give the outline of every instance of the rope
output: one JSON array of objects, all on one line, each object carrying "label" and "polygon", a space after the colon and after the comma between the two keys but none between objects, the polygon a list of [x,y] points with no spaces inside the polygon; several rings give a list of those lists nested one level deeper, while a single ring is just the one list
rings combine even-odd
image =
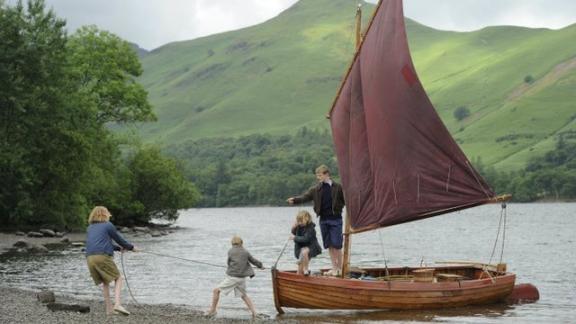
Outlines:
[{"label": "rope", "polygon": [[[502,221],[503,217],[503,213],[505,209],[505,207],[503,207],[501,211],[498,227],[498,229],[496,238],[488,264],[491,264],[492,260],[494,256],[497,244],[499,239]],[[502,205],[505,206],[505,204]]]},{"label": "rope", "polygon": [[382,255],[384,262],[385,268],[385,272],[386,276],[389,276],[389,272],[387,264],[386,254],[385,252],[384,245],[382,237],[382,230],[378,230],[380,244],[381,246]]},{"label": "rope", "polygon": [[[154,314],[154,315],[163,317],[168,318],[175,318],[183,316],[189,316],[190,314],[189,313],[181,312],[177,312],[179,311],[174,312],[170,315],[162,314],[155,314],[151,312],[143,305],[138,302],[133,293],[129,284],[129,282],[128,277],[126,273],[126,269],[124,261],[124,253],[121,253],[121,261],[122,271],[125,279],[127,290],[128,288],[129,293],[137,308],[144,310],[144,313],[148,312],[148,315]],[[144,251],[140,251],[138,252],[142,252]]]},{"label": "rope", "polygon": [[139,307],[143,308],[139,302],[138,302],[134,296],[129,284],[128,278],[126,274],[124,260],[124,254],[122,251],[121,256],[121,263],[122,269],[126,284],[127,288],[132,299],[136,304]]},{"label": "rope", "polygon": [[277,265],[287,246],[290,240],[291,239],[287,239],[286,242],[283,247],[280,253],[280,254],[277,259],[273,266],[273,268],[276,268]]},{"label": "rope", "polygon": [[[158,256],[176,259],[189,262],[206,265],[210,266],[224,268],[228,268],[225,266],[211,263],[195,260],[169,255],[151,252],[145,251],[139,251],[140,253],[144,253]],[[136,299],[133,294],[129,284],[128,278],[126,274],[124,260],[124,253],[121,253],[121,262],[123,274],[126,282],[126,285],[129,291],[131,297],[134,302],[139,306],[141,305]],[[282,252],[283,252],[288,242],[287,241]],[[261,269],[267,269],[264,267],[260,268]]]},{"label": "rope", "polygon": [[188,259],[180,257],[164,254],[157,253],[145,251],[140,251],[140,253],[144,253],[158,256],[176,259],[189,262],[206,265],[215,267],[226,268],[226,266],[222,265],[205,262],[196,260]]}]

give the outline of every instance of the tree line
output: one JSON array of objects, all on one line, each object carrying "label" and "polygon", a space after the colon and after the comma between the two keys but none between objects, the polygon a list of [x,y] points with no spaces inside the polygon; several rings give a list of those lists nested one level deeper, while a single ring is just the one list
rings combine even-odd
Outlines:
[{"label": "tree line", "polygon": [[110,209],[117,224],[145,223],[154,217],[175,220],[178,209],[191,207],[199,197],[197,189],[183,177],[178,162],[161,154],[159,148],[139,146],[138,140],[113,135],[109,127],[113,123],[147,122],[155,120],[146,92],[136,79],[142,72],[139,60],[129,44],[115,35],[92,26],[82,27],[70,36],[65,29],[65,22],[46,9],[43,0],[32,0],[25,5],[20,1],[11,6],[0,0],[0,171],[0,226],[10,228],[49,225],[61,228],[77,228],[85,225],[87,214],[94,205],[104,204]]},{"label": "tree line", "polygon": [[294,134],[274,136],[263,134],[258,134],[235,138],[212,138],[196,140],[175,146],[171,146],[166,149],[166,153],[183,161],[186,176],[202,191],[202,198],[197,205],[206,207],[272,205],[276,206],[285,204],[285,198],[300,193],[315,183],[314,170],[318,165],[325,164],[331,169],[333,174],[337,176],[337,166],[331,137],[327,130],[311,130],[303,127]]},{"label": "tree line", "polygon": [[564,135],[559,135],[554,149],[546,153],[542,156],[532,158],[524,169],[518,171],[508,172],[497,171],[492,167],[487,167],[479,160],[475,164],[480,173],[484,176],[497,192],[504,193],[511,193],[513,196],[513,201],[522,202],[545,201],[570,201],[576,199],[576,143],[568,140]]},{"label": "tree line", "polygon": [[[167,153],[183,161],[186,176],[198,186],[203,195],[198,206],[210,207],[265,205],[279,206],[285,204],[285,199],[292,195],[301,193],[315,182],[314,171],[319,164],[328,164],[334,176],[338,177],[337,163],[334,154],[332,139],[328,131],[311,130],[304,127],[292,135],[275,136],[259,134],[236,138],[223,138],[203,139],[167,148]],[[514,202],[529,202],[543,200],[572,200],[576,198],[576,144],[559,139],[555,149],[540,157],[532,158],[525,169],[513,172],[500,172],[483,164],[480,158],[472,163],[498,194],[511,193]]]}]

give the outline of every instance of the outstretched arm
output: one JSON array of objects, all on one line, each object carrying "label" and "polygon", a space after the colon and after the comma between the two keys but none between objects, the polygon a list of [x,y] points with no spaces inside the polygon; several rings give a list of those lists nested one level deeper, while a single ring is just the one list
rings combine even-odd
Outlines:
[{"label": "outstretched arm", "polygon": [[315,188],[316,187],[311,187],[304,193],[302,195],[288,198],[287,201],[290,204],[299,204],[307,202],[313,200],[313,191]]},{"label": "outstretched arm", "polygon": [[250,253],[248,253],[248,261],[252,264],[256,266],[261,269],[263,269],[264,268],[262,263],[258,260],[253,257],[252,257]]},{"label": "outstretched arm", "polygon": [[127,241],[120,235],[112,223],[109,223],[109,225],[107,229],[108,233],[113,240],[114,241],[123,248],[129,250],[133,250],[134,246]]}]

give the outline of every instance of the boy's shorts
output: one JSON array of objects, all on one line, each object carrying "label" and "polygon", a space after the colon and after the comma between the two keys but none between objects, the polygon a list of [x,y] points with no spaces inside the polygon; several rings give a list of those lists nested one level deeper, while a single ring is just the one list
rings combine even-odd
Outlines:
[{"label": "boy's shorts", "polygon": [[236,297],[241,297],[246,295],[246,287],[245,278],[241,278],[229,276],[221,282],[217,286],[224,295],[228,295],[233,289]]},{"label": "boy's shorts", "polygon": [[320,224],[321,231],[324,249],[331,248],[341,249],[343,245],[342,222],[342,217],[335,219],[327,219],[325,220],[321,219]]},{"label": "boy's shorts", "polygon": [[108,255],[91,255],[87,257],[88,269],[93,280],[96,285],[103,283],[107,284],[119,278],[120,276],[119,270],[114,262],[113,257]]}]

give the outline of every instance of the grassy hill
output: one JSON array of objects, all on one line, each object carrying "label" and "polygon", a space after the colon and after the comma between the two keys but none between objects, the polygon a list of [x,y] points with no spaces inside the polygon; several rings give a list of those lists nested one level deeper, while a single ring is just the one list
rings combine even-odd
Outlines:
[{"label": "grassy hill", "polygon": [[[246,135],[256,133],[284,134],[293,133],[300,127],[328,128],[325,117],[354,50],[353,27],[356,1],[342,0],[302,0],[278,16],[260,25],[189,41],[171,43],[148,53],[142,59],[145,72],[141,81],[148,90],[159,121],[153,124],[140,125],[139,130],[146,141],[172,145],[199,138]],[[407,19],[408,35],[413,56],[420,78],[442,118],[470,158],[482,157],[484,163],[505,170],[517,169],[523,166],[529,157],[542,153],[552,148],[558,134],[576,130],[576,25],[559,30],[536,29],[502,26],[464,33],[435,30]],[[468,118],[458,122],[453,116],[454,110],[462,105],[472,112]],[[365,21],[374,6],[365,4]]]}]

